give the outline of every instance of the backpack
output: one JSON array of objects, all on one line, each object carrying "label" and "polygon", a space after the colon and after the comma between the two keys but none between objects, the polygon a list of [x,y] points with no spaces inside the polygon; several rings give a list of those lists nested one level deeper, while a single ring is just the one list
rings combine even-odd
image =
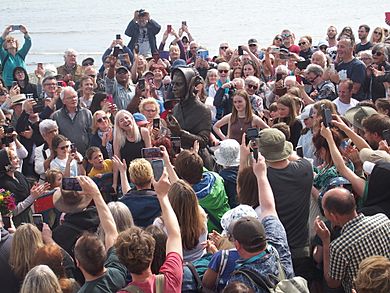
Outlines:
[{"label": "backpack", "polygon": [[[201,278],[195,265],[191,262],[185,262],[183,265],[184,272],[182,288],[182,292],[187,293],[209,293],[213,292],[213,291],[206,288],[203,288]],[[186,270],[190,272],[191,276],[191,278],[186,277]]]},{"label": "backpack", "polygon": [[[268,280],[264,279],[264,277],[250,270],[242,268],[237,270],[232,273],[233,275],[239,273],[245,276],[254,284],[259,288],[266,290],[270,293],[309,293],[308,285],[306,280],[301,277],[295,277],[290,279],[286,279],[285,273],[282,267],[279,258],[278,263],[279,276],[277,277],[273,275],[269,276]],[[277,280],[276,285],[271,284],[269,281],[270,278]]]},{"label": "backpack", "polygon": [[[155,281],[156,293],[164,293],[164,289],[165,277],[163,274],[157,274],[156,277]],[[145,293],[140,288],[135,285],[129,284],[131,285],[129,285],[122,289],[120,290],[126,291],[132,293]]]}]

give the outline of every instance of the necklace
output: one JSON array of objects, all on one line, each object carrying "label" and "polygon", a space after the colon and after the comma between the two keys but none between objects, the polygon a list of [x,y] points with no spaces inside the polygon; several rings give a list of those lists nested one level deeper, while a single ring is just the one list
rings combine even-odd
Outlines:
[{"label": "necklace", "polygon": [[246,119],[244,118],[246,117],[242,117],[240,118],[239,116],[237,120],[240,128],[240,132],[244,131],[243,130],[243,126],[240,119]]}]

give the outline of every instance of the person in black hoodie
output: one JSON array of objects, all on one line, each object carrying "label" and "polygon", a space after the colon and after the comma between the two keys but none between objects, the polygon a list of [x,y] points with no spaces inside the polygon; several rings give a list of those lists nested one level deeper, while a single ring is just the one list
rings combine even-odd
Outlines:
[{"label": "person in black hoodie", "polygon": [[36,85],[29,82],[29,79],[27,71],[22,67],[15,67],[14,71],[13,72],[13,80],[16,81],[20,89],[20,93],[26,95],[28,99],[29,98],[38,99],[38,94]]}]

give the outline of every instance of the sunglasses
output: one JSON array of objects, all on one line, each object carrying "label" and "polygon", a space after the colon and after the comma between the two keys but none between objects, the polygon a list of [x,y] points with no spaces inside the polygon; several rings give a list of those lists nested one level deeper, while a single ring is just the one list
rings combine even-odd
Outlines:
[{"label": "sunglasses", "polygon": [[282,38],[280,37],[275,37],[274,40],[282,41]]},{"label": "sunglasses", "polygon": [[229,47],[226,46],[221,46],[220,49],[225,50]]},{"label": "sunglasses", "polygon": [[64,150],[70,148],[70,144],[60,147],[59,148],[59,149]]},{"label": "sunglasses", "polygon": [[301,42],[297,44],[299,45],[299,46],[308,44],[305,42]]},{"label": "sunglasses", "polygon": [[250,44],[249,47],[253,47],[257,46],[257,44]]},{"label": "sunglasses", "polygon": [[230,71],[226,70],[218,70],[219,73],[227,73]]},{"label": "sunglasses", "polygon": [[382,34],[382,33],[378,31],[374,31],[374,34]]},{"label": "sunglasses", "polygon": [[374,55],[378,57],[382,56],[383,55],[384,55],[382,52],[378,51],[372,51],[372,55]]},{"label": "sunglasses", "polygon": [[95,78],[97,76],[95,75],[89,75],[89,77]]},{"label": "sunglasses", "polygon": [[282,38],[287,38],[291,37],[291,34],[284,34],[283,33]]},{"label": "sunglasses", "polygon": [[91,66],[95,64],[92,62],[87,62],[82,65],[84,66]]},{"label": "sunglasses", "polygon": [[108,117],[106,116],[104,116],[98,119],[97,120],[98,123],[100,123],[104,121],[104,120],[108,120]]},{"label": "sunglasses", "polygon": [[257,85],[249,84],[245,85],[250,89],[257,89]]}]

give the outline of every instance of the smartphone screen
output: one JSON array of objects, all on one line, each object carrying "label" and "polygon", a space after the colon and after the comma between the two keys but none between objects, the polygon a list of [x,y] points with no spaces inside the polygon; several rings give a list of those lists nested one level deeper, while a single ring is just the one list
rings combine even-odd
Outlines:
[{"label": "smartphone screen", "polygon": [[187,25],[186,21],[182,21],[182,25],[184,26],[188,26]]},{"label": "smartphone screen", "polygon": [[384,140],[386,140],[387,143],[390,147],[390,131],[389,129],[385,129],[384,131],[383,129],[382,136]]},{"label": "smartphone screen", "polygon": [[20,30],[20,25],[12,25],[12,29],[13,31]]},{"label": "smartphone screen", "polygon": [[157,182],[160,179],[163,173],[164,168],[164,164],[163,160],[159,159],[160,160],[154,160],[151,162],[154,176],[154,178]]},{"label": "smartphone screen", "polygon": [[44,107],[44,105],[42,104],[38,104],[34,105],[32,109],[33,111],[33,113],[41,113],[43,111]]},{"label": "smartphone screen", "polygon": [[175,154],[179,154],[181,151],[181,138],[179,137],[171,137],[172,147],[173,150]]},{"label": "smartphone screen", "polygon": [[18,86],[18,82],[17,81],[13,81],[12,83],[12,87],[16,86],[17,84]]},{"label": "smartphone screen", "polygon": [[145,90],[145,79],[142,78],[141,80],[140,78],[138,82],[139,88],[141,91]]},{"label": "smartphone screen", "polygon": [[118,57],[120,49],[118,46],[115,46],[113,51],[113,55],[114,57]]},{"label": "smartphone screen", "polygon": [[81,191],[82,191],[82,189],[77,178],[73,177],[66,177],[62,179],[62,189],[64,190]]},{"label": "smartphone screen", "polygon": [[121,35],[120,34],[116,34],[116,40],[117,40],[121,39]]},{"label": "smartphone screen", "polygon": [[160,118],[156,118],[154,119],[153,120],[153,128],[157,128],[158,130],[160,127]]},{"label": "smartphone screen", "polygon": [[153,148],[142,148],[141,153],[143,158],[147,159],[160,158],[162,157],[162,153],[160,148],[156,147],[151,147]]},{"label": "smartphone screen", "polygon": [[297,146],[296,148],[296,152],[299,157],[303,158],[304,157],[303,153],[303,149],[302,146]]},{"label": "smartphone screen", "polygon": [[243,51],[242,46],[238,46],[238,55],[242,56],[243,55]]},{"label": "smartphone screen", "polygon": [[77,152],[77,148],[73,142],[70,146],[70,149],[71,153],[76,153]]},{"label": "smartphone screen", "polygon": [[36,227],[41,231],[42,231],[43,225],[43,218],[42,214],[33,214],[33,222]]},{"label": "smartphone screen", "polygon": [[329,127],[331,124],[332,118],[332,114],[330,109],[328,108],[323,107],[323,123],[325,127]]}]

